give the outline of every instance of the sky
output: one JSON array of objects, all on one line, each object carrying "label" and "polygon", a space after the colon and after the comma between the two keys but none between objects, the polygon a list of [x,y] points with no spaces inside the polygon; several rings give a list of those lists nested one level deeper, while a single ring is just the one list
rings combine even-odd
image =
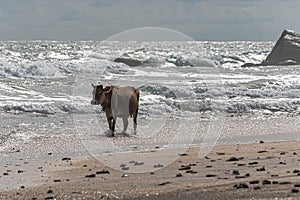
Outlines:
[{"label": "sky", "polygon": [[196,40],[211,40],[216,41],[239,40],[277,40],[284,29],[288,29],[300,32],[300,0],[0,0],[0,40],[103,40],[121,32],[135,28],[148,27],[159,27],[175,30],[187,35]]}]

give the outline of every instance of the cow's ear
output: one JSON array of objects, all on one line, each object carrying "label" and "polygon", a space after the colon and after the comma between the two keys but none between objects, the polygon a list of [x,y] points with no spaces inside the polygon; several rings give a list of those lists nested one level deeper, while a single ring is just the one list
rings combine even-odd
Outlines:
[{"label": "cow's ear", "polygon": [[107,86],[103,89],[105,92],[105,93],[110,91],[111,90],[111,86]]},{"label": "cow's ear", "polygon": [[103,85],[99,85],[100,89],[103,90]]},{"label": "cow's ear", "polygon": [[91,84],[94,89],[95,87],[95,86],[92,82]]}]

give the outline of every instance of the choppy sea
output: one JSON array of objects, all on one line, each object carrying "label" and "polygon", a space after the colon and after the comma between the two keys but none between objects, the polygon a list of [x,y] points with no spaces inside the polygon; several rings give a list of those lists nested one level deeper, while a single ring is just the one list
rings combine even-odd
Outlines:
[{"label": "choppy sea", "polygon": [[[125,42],[103,41],[1,41],[0,46],[0,151],[5,152],[13,151],[23,144],[47,138],[58,138],[57,146],[62,138],[79,139],[90,152],[99,151],[97,144],[102,152],[119,150],[148,149],[165,146],[198,145],[206,141],[212,143],[218,142],[225,143],[252,142],[261,139],[270,140],[300,139],[299,127],[300,103],[300,66],[262,66],[245,68],[241,67],[245,62],[259,63],[264,60],[275,44],[275,41],[238,41],[216,42],[208,41],[168,42]],[[92,84],[134,86],[140,89],[141,93],[137,136],[131,136],[132,127],[130,124],[128,131],[129,137],[120,136],[112,138],[106,136],[107,128],[105,117],[100,107],[89,105],[92,98]],[[131,67],[125,64],[113,62],[120,57],[142,61],[142,66]],[[123,128],[120,120],[117,126],[117,132]]]}]

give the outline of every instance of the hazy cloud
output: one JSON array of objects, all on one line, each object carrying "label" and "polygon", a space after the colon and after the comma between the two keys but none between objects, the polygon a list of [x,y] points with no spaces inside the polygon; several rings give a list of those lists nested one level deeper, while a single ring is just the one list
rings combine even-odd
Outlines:
[{"label": "hazy cloud", "polygon": [[145,0],[116,0],[112,1],[98,0],[0,0],[0,40],[17,40],[40,39],[63,40],[85,40],[89,39],[98,40],[104,39],[114,34],[128,29],[147,26],[155,26],[173,29],[184,33],[196,39],[205,40],[276,40],[282,30],[287,28],[300,32],[300,24],[298,20],[300,17],[299,6],[300,8],[300,1],[296,0],[287,0],[283,1],[275,0],[221,0],[217,1],[205,0],[155,0],[151,1]]}]

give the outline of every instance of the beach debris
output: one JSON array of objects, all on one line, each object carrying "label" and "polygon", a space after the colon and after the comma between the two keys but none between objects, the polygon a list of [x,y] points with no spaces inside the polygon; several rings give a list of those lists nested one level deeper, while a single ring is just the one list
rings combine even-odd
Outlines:
[{"label": "beach debris", "polygon": [[22,189],[23,189],[26,187],[24,186],[19,187]]},{"label": "beach debris", "polygon": [[72,159],[68,157],[64,157],[63,159],[62,157],[62,161],[68,161]]},{"label": "beach debris", "polygon": [[25,171],[21,170],[18,170],[17,173],[23,173]]},{"label": "beach debris", "polygon": [[211,165],[207,165],[206,168],[212,168],[212,166]]},{"label": "beach debris", "polygon": [[271,181],[267,180],[263,180],[262,183],[264,185],[270,185],[271,183]]},{"label": "beach debris", "polygon": [[295,169],[293,172],[294,173],[300,173],[300,170]]},{"label": "beach debris", "polygon": [[207,174],[206,177],[216,177],[216,175],[212,174]]},{"label": "beach debris", "polygon": [[255,185],[254,190],[258,190],[262,188],[260,186],[256,186]]},{"label": "beach debris", "polygon": [[139,166],[140,165],[144,165],[144,162],[134,162],[134,165]]},{"label": "beach debris", "polygon": [[184,176],[180,173],[176,174],[176,177],[180,177]]},{"label": "beach debris", "polygon": [[225,155],[225,152],[216,152],[217,155]]},{"label": "beach debris", "polygon": [[123,166],[121,169],[124,171],[129,170],[129,167],[127,166]]},{"label": "beach debris", "polygon": [[83,167],[87,167],[86,163],[85,165],[81,166]]},{"label": "beach debris", "polygon": [[292,191],[291,189],[292,193],[299,193],[299,190],[297,189],[292,189]]},{"label": "beach debris", "polygon": [[251,162],[247,164],[249,165],[257,165],[259,163],[255,161],[256,162]]},{"label": "beach debris", "polygon": [[292,183],[288,181],[283,181],[278,183],[280,184],[278,185],[287,185]]},{"label": "beach debris", "polygon": [[265,153],[269,151],[264,150],[260,150],[262,151],[258,151],[258,153]]},{"label": "beach debris", "polygon": [[245,189],[250,187],[245,183],[237,183],[239,184],[235,184],[233,187],[237,189]]},{"label": "beach debris", "polygon": [[263,144],[265,142],[263,141],[259,141],[260,144]]},{"label": "beach debris", "polygon": [[259,184],[260,181],[258,180],[253,180],[248,182],[250,183],[248,184]]},{"label": "beach debris", "polygon": [[185,153],[181,153],[177,155],[181,156],[187,156],[189,154]]},{"label": "beach debris", "polygon": [[97,170],[96,174],[109,174],[111,173],[107,170],[106,170],[102,169],[104,170],[98,171]]},{"label": "beach debris", "polygon": [[84,177],[89,178],[95,178],[96,176],[96,174],[89,174],[91,175],[87,175]]},{"label": "beach debris", "polygon": [[61,182],[61,180],[59,179],[55,179],[52,181],[57,182]]},{"label": "beach debris", "polygon": [[191,168],[191,166],[189,165],[183,165],[179,167],[179,170],[190,170]]},{"label": "beach debris", "polygon": [[265,171],[265,167],[264,166],[260,168],[257,168],[256,171]]},{"label": "beach debris", "polygon": [[279,184],[279,182],[277,181],[272,181],[272,184]]},{"label": "beach debris", "polygon": [[233,170],[232,173],[234,175],[240,175],[239,170]]},{"label": "beach debris", "polygon": [[236,157],[231,157],[227,160],[226,161],[228,162],[239,161],[240,159]]},{"label": "beach debris", "polygon": [[122,178],[128,177],[130,175],[126,174],[124,174],[123,173]]},{"label": "beach debris", "polygon": [[167,182],[163,182],[158,184],[160,186],[162,186],[173,183],[168,181]]},{"label": "beach debris", "polygon": [[300,187],[300,182],[299,184],[295,184],[294,187]]},{"label": "beach debris", "polygon": [[160,168],[165,167],[161,164],[158,164],[154,165],[154,168]]},{"label": "beach debris", "polygon": [[197,171],[191,170],[187,170],[186,173],[195,174],[197,173]]},{"label": "beach debris", "polygon": [[6,172],[2,174],[4,175],[2,176],[5,176],[10,175]]},{"label": "beach debris", "polygon": [[50,189],[46,192],[49,194],[53,193],[53,190]]}]

